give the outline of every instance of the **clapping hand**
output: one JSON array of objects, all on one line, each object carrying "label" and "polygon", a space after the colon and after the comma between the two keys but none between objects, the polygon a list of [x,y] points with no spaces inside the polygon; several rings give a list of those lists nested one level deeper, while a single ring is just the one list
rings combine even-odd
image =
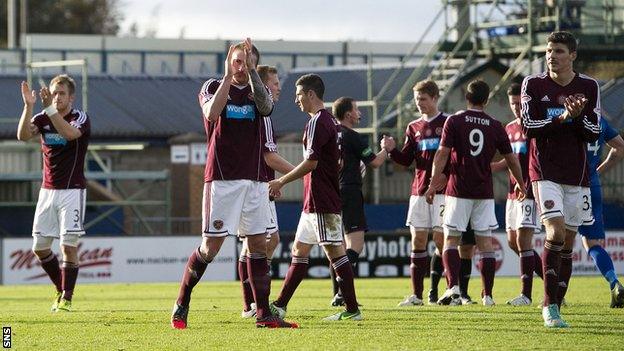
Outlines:
[{"label": "clapping hand", "polygon": [[27,82],[23,81],[21,83],[21,91],[24,104],[29,106],[33,106],[36,101],[36,92],[33,90],[31,91]]}]

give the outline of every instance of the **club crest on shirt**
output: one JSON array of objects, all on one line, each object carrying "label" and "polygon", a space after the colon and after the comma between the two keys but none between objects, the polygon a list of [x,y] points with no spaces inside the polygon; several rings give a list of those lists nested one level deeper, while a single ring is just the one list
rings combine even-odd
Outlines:
[{"label": "club crest on shirt", "polygon": [[250,92],[247,97],[249,100],[254,101],[254,97],[253,92]]},{"label": "club crest on shirt", "polygon": [[223,228],[224,222],[221,220],[217,220],[213,221],[213,227],[217,230],[219,230]]},{"label": "club crest on shirt", "polygon": [[440,136],[442,133],[442,127],[437,127],[435,131],[436,135]]},{"label": "club crest on shirt", "polygon": [[548,210],[552,209],[554,206],[554,201],[552,200],[546,200],[544,203],[544,207]]},{"label": "club crest on shirt", "polygon": [[565,99],[568,97],[564,95],[559,95],[557,98],[557,103],[561,105],[564,105],[565,101]]}]

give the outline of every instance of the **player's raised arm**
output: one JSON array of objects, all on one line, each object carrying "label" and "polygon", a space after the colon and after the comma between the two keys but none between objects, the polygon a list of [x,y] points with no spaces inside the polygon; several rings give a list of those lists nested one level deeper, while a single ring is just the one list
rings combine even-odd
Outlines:
[{"label": "player's raised arm", "polygon": [[539,114],[538,110],[539,96],[534,92],[535,80],[538,79],[534,76],[528,76],[522,81],[521,96],[521,112],[523,129],[528,139],[550,134],[561,127],[561,123],[568,118],[567,111],[560,116],[550,119],[543,115]]},{"label": "player's raised arm", "polygon": [[220,84],[214,93],[201,105],[204,117],[211,121],[216,121],[227,104],[227,98],[236,68],[237,69],[245,68],[242,59],[238,57],[234,57],[235,46],[231,45],[229,49],[225,63],[225,72]]},{"label": "player's raised arm", "polygon": [[255,103],[258,110],[263,116],[269,116],[273,109],[274,104],[270,94],[265,85],[262,81],[256,69],[258,63],[258,59],[257,55],[253,49],[253,46],[250,38],[247,38],[244,43],[245,47],[245,59]]},{"label": "player's raised arm", "polygon": [[17,133],[17,139],[21,141],[28,141],[34,136],[38,134],[38,130],[36,126],[31,123],[32,113],[34,105],[36,101],[36,95],[35,90],[31,91],[27,83],[23,81],[21,84],[21,92],[24,104],[23,110],[18,124]]}]

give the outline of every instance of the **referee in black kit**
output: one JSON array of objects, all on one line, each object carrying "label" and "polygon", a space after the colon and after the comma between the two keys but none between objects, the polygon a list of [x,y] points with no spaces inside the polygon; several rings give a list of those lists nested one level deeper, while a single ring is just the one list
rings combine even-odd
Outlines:
[{"label": "referee in black kit", "polygon": [[[375,154],[361,135],[352,129],[360,123],[361,114],[354,99],[347,97],[340,97],[333,103],[332,112],[340,123],[341,139],[342,166],[340,172],[340,186],[342,205],[342,215],[346,233],[345,237],[346,253],[355,273],[357,272],[356,267],[359,256],[364,246],[364,234],[368,229],[364,212],[364,201],[362,191],[362,178],[367,164],[376,169],[385,162],[387,154],[384,149]],[[334,271],[330,264],[330,275],[332,279],[334,297],[331,302],[331,306],[342,306],[344,303]]]}]

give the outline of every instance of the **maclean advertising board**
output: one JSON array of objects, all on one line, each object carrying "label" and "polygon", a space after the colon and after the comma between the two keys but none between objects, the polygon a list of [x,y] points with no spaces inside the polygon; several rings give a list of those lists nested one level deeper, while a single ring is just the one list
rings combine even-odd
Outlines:
[{"label": "maclean advertising board", "polygon": [[[190,253],[200,245],[201,237],[140,237],[122,238],[100,237],[86,237],[79,243],[78,252],[80,268],[78,281],[82,283],[131,282],[162,282],[179,281],[181,277]],[[2,284],[30,284],[49,283],[49,279],[41,268],[37,259],[31,251],[32,239],[2,239]],[[211,263],[202,280],[235,280],[235,240],[229,237],[223,244],[220,255]],[[58,241],[54,241],[53,250],[60,259]]]},{"label": "maclean advertising board", "polygon": [[[87,237],[81,241],[78,252],[80,264],[79,281],[84,283],[147,282],[179,282],[189,255],[200,243],[201,239],[197,236],[112,238],[108,237]],[[365,249],[360,258],[357,274],[361,277],[409,277],[409,255],[411,248],[409,235],[387,234],[370,234],[366,235]],[[31,251],[32,240],[28,237],[19,239],[3,239],[1,247],[2,284],[33,284],[50,283]],[[232,238],[227,238],[218,256],[208,267],[202,280],[226,281],[236,279],[236,263],[241,244]],[[505,233],[495,233],[493,237],[496,256],[496,276],[519,276],[519,260],[517,255],[508,248]],[[291,258],[292,236],[282,235],[281,242],[275,252],[272,262],[273,276],[283,278],[286,274]],[[613,260],[616,272],[624,272],[624,232],[608,232],[605,247]],[[593,263],[592,258],[584,251],[579,237],[573,251],[573,275],[594,275],[599,274]],[[312,250],[308,276],[312,278],[321,278],[328,277],[328,262],[321,248],[317,246]],[[534,245],[538,253],[542,252],[544,235],[535,235]],[[478,264],[479,255],[478,250],[473,260],[475,264],[472,275],[479,275]],[[435,249],[431,241],[428,246],[431,255]],[[58,254],[58,241],[52,249]]]}]

